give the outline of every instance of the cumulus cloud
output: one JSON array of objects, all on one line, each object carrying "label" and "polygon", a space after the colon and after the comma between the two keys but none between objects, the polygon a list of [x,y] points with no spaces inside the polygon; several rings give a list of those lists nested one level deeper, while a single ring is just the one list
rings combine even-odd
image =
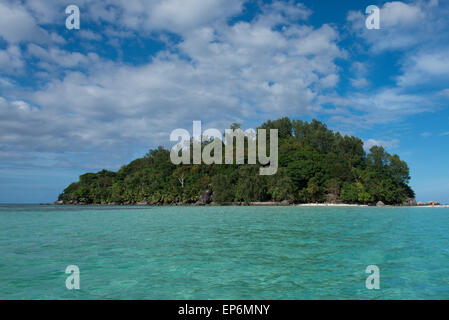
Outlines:
[{"label": "cumulus cloud", "polygon": [[435,106],[435,101],[427,95],[422,95],[407,93],[398,88],[385,88],[367,93],[355,93],[349,94],[345,97],[333,95],[328,95],[320,98],[320,104],[332,104],[336,108],[332,110],[323,110],[331,115],[329,121],[338,125],[345,130],[349,130],[353,132],[354,128],[372,128],[377,125],[391,123],[400,121],[409,116],[432,111]]},{"label": "cumulus cloud", "polygon": [[358,78],[356,79],[351,79],[351,85],[354,87],[359,88],[368,86],[369,84],[368,80],[364,78]]},{"label": "cumulus cloud", "polygon": [[365,26],[366,15],[358,11],[353,11],[349,12],[347,19],[350,24],[352,31],[369,45],[370,50],[375,53],[392,50],[405,49],[409,47],[423,44],[423,42],[437,44],[441,39],[442,34],[446,32],[446,20],[448,7],[445,4],[439,5],[438,1],[418,1],[407,3],[399,1],[387,2],[380,8],[380,30],[368,30]]},{"label": "cumulus cloud", "polygon": [[368,67],[367,63],[363,63],[359,61],[354,61],[356,62],[353,62],[350,68],[350,72],[352,73],[353,78],[350,78],[350,82],[352,87],[357,88],[362,88],[368,86],[370,83],[366,77],[368,76]]},{"label": "cumulus cloud", "polygon": [[362,76],[366,75],[368,71],[368,67],[366,63],[363,63],[359,61],[356,61],[352,63],[351,68],[350,68],[353,73],[358,76]]},{"label": "cumulus cloud", "polygon": [[[449,12],[449,4],[444,2],[414,0],[406,3],[399,1],[386,2],[380,9],[380,30],[368,30],[365,25],[366,15],[361,11],[352,11],[348,13],[347,19],[352,35],[358,37],[359,41],[352,49],[357,52],[367,56],[372,61],[385,54],[396,53],[391,59],[392,64],[388,72],[397,74],[386,80],[394,83],[383,88],[376,87],[370,88],[370,68],[367,63],[359,62],[354,62],[350,69],[353,75],[349,81],[353,88],[364,90],[358,93],[348,93],[345,99],[333,99],[339,106],[357,110],[344,115],[335,115],[332,120],[362,126],[368,126],[378,123],[385,123],[401,120],[408,116],[433,110],[439,106],[435,93],[444,89],[443,85],[449,80],[448,57],[449,53],[447,46],[449,40],[447,16]],[[429,91],[417,93],[416,89],[423,85],[428,85],[437,90],[433,93]],[[343,100],[347,106],[340,105]]]},{"label": "cumulus cloud", "polygon": [[2,38],[6,41],[12,44],[17,44],[26,41],[32,41],[37,43],[55,41],[61,43],[64,41],[61,37],[55,34],[51,34],[39,26],[37,21],[33,15],[27,10],[27,8],[18,2],[7,1],[5,2],[0,2],[0,38]]},{"label": "cumulus cloud", "polygon": [[365,26],[366,17],[362,12],[352,11],[348,14],[347,19],[353,32],[357,36],[365,43],[370,54],[375,55],[396,50],[403,52],[398,61],[401,66],[402,74],[395,78],[399,87],[411,87],[435,80],[448,81],[449,67],[449,49],[447,45],[449,38],[447,17],[449,13],[449,6],[448,2],[414,0],[408,3],[398,1],[388,2],[383,5],[380,12],[381,30],[368,30]]},{"label": "cumulus cloud", "polygon": [[103,39],[101,35],[101,34],[93,32],[94,31],[88,30],[84,30],[84,29],[79,31],[79,35],[82,39],[94,41],[99,41]]},{"label": "cumulus cloud", "polygon": [[[80,0],[75,3],[80,9],[83,21],[88,22],[97,22],[114,24],[118,30],[123,29],[135,30],[141,32],[148,32],[161,30],[179,33],[183,33],[211,23],[224,22],[230,17],[241,12],[244,0],[210,0],[206,1],[200,0],[110,0],[106,1],[86,0]],[[72,0],[25,0],[26,6],[39,22],[46,24],[56,23],[62,20],[61,13],[66,6],[73,4]]]},{"label": "cumulus cloud", "polygon": [[[210,23],[217,20],[221,20],[240,12],[242,3],[240,0],[214,0],[210,1],[196,0],[170,0],[166,1],[157,1],[150,6],[146,6],[144,10],[148,15],[147,19],[143,21],[132,21],[131,26],[141,24],[147,29],[168,29],[174,32],[181,33]],[[135,15],[131,12],[127,12],[128,16],[125,13],[125,19],[130,19],[130,17]],[[147,4],[147,1],[142,2]]]},{"label": "cumulus cloud", "polygon": [[399,140],[395,139],[391,140],[383,140],[369,139],[365,141],[364,142],[364,149],[368,151],[369,150],[374,146],[381,146],[388,150],[389,149],[394,149],[398,147],[399,145]]},{"label": "cumulus cloud", "polygon": [[12,45],[4,50],[0,50],[0,68],[3,73],[10,74],[18,73],[22,72],[25,63],[23,59],[21,51],[19,47],[14,45]]},{"label": "cumulus cloud", "polygon": [[28,45],[27,53],[32,57],[39,59],[39,65],[45,69],[49,69],[51,65],[55,65],[59,67],[66,68],[86,67],[86,66],[98,63],[100,59],[98,55],[92,52],[87,54],[82,54],[78,52],[71,52],[64,50],[62,50],[57,47],[50,47],[48,49],[32,43]]},{"label": "cumulus cloud", "polygon": [[428,52],[419,52],[406,58],[403,64],[403,74],[397,78],[398,85],[405,87],[409,86],[413,86],[432,81],[439,81],[447,83],[449,80],[449,47],[447,48],[440,48],[436,51],[427,51],[430,49],[424,49]]},{"label": "cumulus cloud", "polygon": [[449,88],[447,89],[445,89],[441,90],[439,94],[444,96],[449,97]]},{"label": "cumulus cloud", "polygon": [[[367,127],[380,123],[385,123],[428,110],[429,99],[398,88],[381,88],[369,94],[353,93],[340,97],[336,92],[342,77],[342,70],[335,61],[349,58],[349,53],[340,46],[341,34],[335,25],[312,26],[307,22],[312,10],[292,1],[276,1],[263,5],[251,20],[230,20],[243,12],[243,0],[164,0],[146,1],[142,0],[78,1],[83,25],[90,23],[105,27],[100,34],[95,28],[78,30],[75,37],[92,45],[71,51],[62,45],[64,39],[41,26],[64,24],[63,8],[72,1],[34,0],[21,2],[11,1],[0,3],[0,17],[11,14],[25,22],[15,30],[1,27],[0,36],[8,43],[0,52],[0,65],[4,74],[0,79],[0,86],[5,94],[1,99],[0,154],[10,157],[18,152],[43,152],[47,153],[88,152],[107,162],[111,158],[98,156],[114,149],[135,146],[147,147],[167,143],[170,131],[179,127],[190,128],[192,120],[201,120],[209,126],[223,128],[235,121],[256,124],[268,118],[309,115],[321,112],[331,114],[331,120],[343,125]],[[390,26],[385,43],[379,46],[372,38],[365,39],[370,51],[377,53],[397,47],[396,37],[413,29],[415,18],[427,19],[434,11],[432,5],[419,2],[408,4],[393,2],[383,6],[384,26]],[[101,40],[120,48],[121,41],[135,38],[150,39],[155,34],[166,43],[166,47],[138,64],[122,61],[120,53],[113,61],[95,51],[96,41]],[[421,56],[409,56],[398,82],[404,83],[423,71],[433,75],[440,71],[430,61],[435,52],[421,50]],[[369,63],[354,62],[350,68],[350,84],[355,88],[367,88],[369,84]],[[4,76],[32,67],[34,78],[43,81],[32,88],[21,88]],[[357,29],[358,17],[364,22],[364,17],[352,12],[348,17],[354,32],[363,37],[365,31]],[[322,104],[332,103],[336,109],[323,109]],[[59,157],[62,164],[73,165],[68,159]],[[170,33],[176,33],[177,39],[171,42]],[[407,40],[408,46],[417,43]]]},{"label": "cumulus cloud", "polygon": [[[339,32],[328,24],[317,28],[297,24],[295,19],[306,19],[310,13],[303,6],[290,3],[272,4],[273,11],[264,7],[261,13],[249,22],[241,21],[231,25],[214,23],[185,32],[182,41],[176,45],[176,52],[162,51],[149,62],[138,66],[102,60],[95,54],[84,54],[62,50],[57,47],[32,44],[27,45],[27,54],[39,61],[39,67],[49,72],[62,68],[65,72],[62,77],[55,77],[39,89],[32,92],[22,92],[28,107],[21,111],[17,102],[3,99],[2,107],[5,114],[0,144],[32,145],[33,149],[41,147],[48,152],[81,151],[90,148],[121,146],[132,144],[147,146],[168,142],[169,132],[178,127],[189,127],[192,120],[200,120],[223,129],[235,120],[259,122],[269,117],[304,114],[313,111],[323,91],[336,86],[339,80],[339,69],[335,63],[335,59],[345,57],[346,53],[338,47]],[[190,18],[185,17],[182,24],[189,24]],[[189,1],[191,5],[199,5],[198,1]],[[222,1],[215,1],[215,6],[223,5]]]}]

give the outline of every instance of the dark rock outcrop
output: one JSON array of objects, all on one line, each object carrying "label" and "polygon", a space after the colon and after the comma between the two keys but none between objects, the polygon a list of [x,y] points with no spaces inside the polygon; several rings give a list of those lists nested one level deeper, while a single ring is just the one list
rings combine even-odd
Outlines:
[{"label": "dark rock outcrop", "polygon": [[199,205],[204,205],[209,204],[212,202],[213,194],[212,190],[206,189],[208,190],[203,191],[203,192],[199,198],[198,202],[196,203]]},{"label": "dark rock outcrop", "polygon": [[415,199],[413,198],[407,198],[403,203],[402,205],[405,206],[416,206],[418,205]]}]

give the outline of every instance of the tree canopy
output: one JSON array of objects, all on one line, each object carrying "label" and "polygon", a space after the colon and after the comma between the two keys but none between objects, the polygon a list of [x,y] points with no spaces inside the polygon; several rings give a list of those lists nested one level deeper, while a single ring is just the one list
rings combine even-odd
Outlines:
[{"label": "tree canopy", "polygon": [[[328,129],[324,123],[316,120],[309,122],[284,118],[265,122],[258,128],[279,130],[279,170],[274,176],[259,176],[259,165],[221,165],[211,164],[173,165],[170,160],[170,151],[161,147],[149,151],[145,157],[133,161],[116,172],[104,170],[97,173],[88,173],[81,176],[78,182],[71,183],[58,198],[66,203],[101,204],[132,204],[145,201],[151,204],[173,204],[178,203],[189,204],[196,203],[205,189],[213,190],[213,201],[217,203],[275,201],[285,201],[300,203],[319,202],[366,203],[381,201],[387,204],[400,204],[408,198],[414,198],[414,193],[409,185],[410,177],[408,165],[397,155],[391,155],[380,146],[374,146],[366,153],[361,139],[351,136],[343,136]],[[239,124],[232,124],[232,128],[240,128]]]}]

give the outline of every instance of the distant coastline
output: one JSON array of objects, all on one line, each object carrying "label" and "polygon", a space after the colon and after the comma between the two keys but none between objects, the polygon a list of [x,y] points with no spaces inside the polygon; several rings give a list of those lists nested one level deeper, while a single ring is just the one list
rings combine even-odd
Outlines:
[{"label": "distant coastline", "polygon": [[118,207],[125,206],[150,207],[160,207],[164,206],[169,207],[186,206],[193,207],[210,206],[214,207],[239,206],[266,207],[337,207],[412,207],[435,208],[448,208],[449,205],[436,203],[431,204],[413,205],[387,205],[365,204],[356,204],[334,203],[297,203],[275,202],[253,202],[249,203],[239,202],[225,203],[221,204],[212,202],[207,204],[188,204],[184,203],[170,204],[153,204],[141,202],[140,203],[120,204],[115,203],[101,204],[70,203],[65,203],[62,201],[55,201],[53,205],[85,206],[114,206]]}]

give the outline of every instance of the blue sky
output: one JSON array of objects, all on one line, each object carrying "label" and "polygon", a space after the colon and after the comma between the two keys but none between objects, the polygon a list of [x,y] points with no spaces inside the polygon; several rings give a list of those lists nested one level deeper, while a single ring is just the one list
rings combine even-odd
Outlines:
[{"label": "blue sky", "polygon": [[[254,127],[266,120],[285,116],[308,120],[315,118],[326,122],[331,129],[361,137],[367,148],[378,143],[408,162],[418,200],[435,200],[449,204],[449,124],[449,2],[440,0],[392,1],[260,1],[226,0],[114,0],[108,1],[0,0],[0,203],[35,203],[52,202],[69,183],[77,180],[80,174],[106,169],[115,170],[157,145],[170,146],[169,133],[178,127],[191,130],[192,120],[201,120],[204,127],[227,128],[231,122],[241,122],[245,128]],[[65,8],[71,4],[77,5],[81,12],[81,30],[67,30]],[[381,30],[367,30],[365,8],[376,4],[380,9]]]}]

